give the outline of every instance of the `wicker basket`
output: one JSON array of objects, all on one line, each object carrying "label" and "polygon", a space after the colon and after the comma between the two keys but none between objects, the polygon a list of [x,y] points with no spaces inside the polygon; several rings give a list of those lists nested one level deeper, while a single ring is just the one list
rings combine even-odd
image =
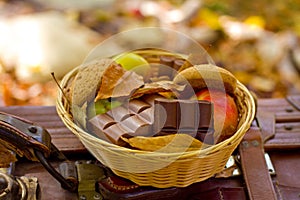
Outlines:
[{"label": "wicker basket", "polygon": [[[235,97],[240,116],[239,121],[238,128],[236,132],[232,137],[217,144],[195,151],[190,151],[178,153],[171,153],[151,152],[136,150],[118,146],[100,139],[94,136],[73,122],[72,115],[66,102],[62,91],[58,91],[57,106],[57,111],[62,120],[65,124],[80,140],[87,149],[103,164],[109,167],[115,174],[128,179],[142,186],[153,186],[159,188],[174,187],[184,187],[196,182],[205,180],[222,171],[230,156],[239,144],[247,130],[248,130],[255,115],[255,103],[253,98],[245,86],[238,81]],[[62,89],[66,86],[69,80],[77,74],[79,68],[75,68],[64,77],[61,83]]]}]

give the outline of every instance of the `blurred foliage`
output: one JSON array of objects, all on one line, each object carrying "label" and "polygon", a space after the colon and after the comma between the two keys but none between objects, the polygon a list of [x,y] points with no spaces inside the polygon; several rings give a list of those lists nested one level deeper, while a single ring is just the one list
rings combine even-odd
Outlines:
[{"label": "blurred foliage", "polygon": [[220,15],[229,15],[239,19],[243,21],[250,16],[259,16],[265,20],[266,28],[267,30],[276,31],[274,32],[290,29],[295,31],[300,34],[299,24],[300,14],[300,5],[298,1],[294,0],[268,0],[254,1],[232,0],[226,0],[222,1],[214,0],[204,0],[203,6],[216,13]]},{"label": "blurred foliage", "polygon": [[[169,23],[167,26],[190,35],[202,44],[217,64],[228,69],[237,76],[237,78],[260,97],[266,97],[270,98],[283,97],[289,94],[300,92],[299,63],[291,55],[299,57],[300,53],[292,54],[299,47],[300,27],[300,3],[295,0],[267,0],[255,1],[233,0],[202,0],[198,11],[186,20],[179,23]],[[170,10],[179,8],[189,0],[162,0],[154,1],[122,0],[106,1],[106,6],[87,6],[82,9],[76,6],[61,8],[51,5],[47,1],[33,0],[20,1],[16,0],[0,1],[0,16],[9,17],[21,14],[39,12],[52,9],[60,10],[69,18],[77,21],[100,34],[102,38],[106,38],[121,31],[132,28],[144,26],[157,26],[166,25],[164,14]],[[6,80],[6,84],[0,84],[0,104],[4,105],[45,104],[55,104],[55,90],[58,89],[52,81],[45,83],[37,83],[30,85],[19,82],[12,71],[5,71],[5,66],[0,67],[0,79]],[[152,15],[144,15],[142,5],[150,2],[154,4],[160,11]],[[230,28],[239,28],[240,34],[237,39],[230,32]]]}]

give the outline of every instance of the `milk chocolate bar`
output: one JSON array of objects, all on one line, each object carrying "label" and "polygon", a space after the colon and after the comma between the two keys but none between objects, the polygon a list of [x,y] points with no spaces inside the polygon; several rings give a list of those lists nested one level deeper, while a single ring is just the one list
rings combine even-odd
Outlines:
[{"label": "milk chocolate bar", "polygon": [[131,110],[133,112],[138,114],[139,113],[145,110],[146,109],[151,107],[151,105],[150,105],[146,102],[140,100],[134,99],[130,101],[129,102],[129,110]]},{"label": "milk chocolate bar", "polygon": [[125,144],[121,137],[129,138],[135,136],[152,136],[153,111],[153,107],[150,102],[155,100],[151,98],[146,99],[148,100],[138,99],[134,99],[123,105],[112,109],[106,113],[98,115],[94,117],[89,120],[89,129],[96,135],[100,138],[122,146]]},{"label": "milk chocolate bar", "polygon": [[121,126],[130,133],[129,137],[134,136],[151,136],[152,128],[150,123],[139,116],[138,115],[134,115],[126,119],[121,122],[120,123]]},{"label": "milk chocolate bar", "polygon": [[114,108],[108,111],[107,113],[111,118],[117,122],[120,122],[133,115],[133,113],[127,108],[123,106],[119,106],[119,107]]}]

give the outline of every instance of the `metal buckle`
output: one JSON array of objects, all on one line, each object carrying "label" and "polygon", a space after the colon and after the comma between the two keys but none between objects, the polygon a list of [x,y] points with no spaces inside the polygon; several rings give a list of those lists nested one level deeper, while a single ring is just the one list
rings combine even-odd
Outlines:
[{"label": "metal buckle", "polygon": [[3,200],[25,200],[29,199],[31,200],[35,200],[39,199],[40,195],[39,191],[39,187],[38,183],[37,178],[33,177],[26,177],[24,176],[20,177],[16,177],[0,172],[0,199]]},{"label": "metal buckle", "polygon": [[269,154],[267,153],[264,154],[265,159],[268,169],[270,175],[276,175],[276,172],[271,160]]},{"label": "metal buckle", "polygon": [[242,174],[238,166],[237,160],[238,156],[232,155],[231,155],[228,160],[223,170],[215,175],[215,178],[225,178],[238,176]]},{"label": "metal buckle", "polygon": [[[238,176],[242,175],[242,172],[239,167],[240,163],[240,156],[238,155],[231,155],[228,160],[223,170],[215,175],[216,178],[225,178]],[[267,167],[270,175],[276,175],[276,172],[269,155],[270,154],[266,153],[264,155]]]},{"label": "metal buckle", "polygon": [[78,191],[79,199],[82,200],[102,200],[103,198],[101,194],[97,192],[96,191],[95,184],[96,186],[96,181],[100,180],[106,177],[104,169],[90,161],[76,161],[75,163],[77,170],[79,184],[78,185]]}]

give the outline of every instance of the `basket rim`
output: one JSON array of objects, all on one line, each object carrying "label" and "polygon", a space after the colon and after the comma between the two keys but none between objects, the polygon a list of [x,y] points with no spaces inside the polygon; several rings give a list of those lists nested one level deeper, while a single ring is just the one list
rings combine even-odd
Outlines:
[{"label": "basket rim", "polygon": [[[245,133],[250,127],[253,120],[255,116],[256,106],[254,98],[246,87],[237,79],[237,88],[243,91],[246,95],[245,100],[249,101],[250,106],[246,117],[244,121],[241,125],[231,137],[221,142],[214,145],[211,145],[206,148],[201,148],[197,150],[178,152],[170,152],[148,151],[144,150],[132,149],[114,144],[101,139],[93,135],[77,125],[72,120],[69,113],[66,110],[62,103],[62,99],[64,98],[63,90],[58,90],[58,95],[56,101],[56,106],[57,112],[60,117],[64,123],[71,131],[74,134],[80,138],[83,137],[88,140],[95,143],[103,145],[108,148],[120,151],[125,151],[132,154],[140,154],[138,155],[144,154],[148,156],[151,155],[157,156],[172,157],[176,156],[181,158],[200,155],[211,154],[211,153],[219,150],[223,147],[229,145],[232,141],[236,140],[241,139],[240,135]],[[80,66],[78,66],[65,75],[61,81],[60,85],[62,89],[68,82],[69,78],[73,76],[78,70]]]}]

